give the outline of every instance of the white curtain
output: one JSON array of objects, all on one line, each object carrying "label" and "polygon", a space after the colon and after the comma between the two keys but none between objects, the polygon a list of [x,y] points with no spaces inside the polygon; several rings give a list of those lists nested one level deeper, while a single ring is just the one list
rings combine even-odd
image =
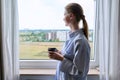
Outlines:
[{"label": "white curtain", "polygon": [[99,52],[100,70],[100,80],[120,80],[120,20],[119,22],[120,18],[120,14],[119,12],[120,8],[120,4],[119,0],[96,0],[97,2],[97,6],[96,13],[97,11],[96,20],[96,27],[98,27],[98,32],[97,32],[99,36],[98,39],[99,39],[98,43],[99,47],[98,52]]},{"label": "white curtain", "polygon": [[3,51],[2,53],[3,61],[2,59],[3,63],[3,74],[2,72],[4,80],[18,80],[19,78],[19,58],[18,51],[19,53],[18,49],[19,45],[18,44],[19,41],[17,40],[19,39],[18,34],[18,28],[19,30],[18,23],[18,15],[17,0],[1,0],[1,5],[0,3],[1,7],[0,6],[2,13],[0,16],[2,16],[1,21],[2,25],[1,23],[2,41],[2,47]]}]

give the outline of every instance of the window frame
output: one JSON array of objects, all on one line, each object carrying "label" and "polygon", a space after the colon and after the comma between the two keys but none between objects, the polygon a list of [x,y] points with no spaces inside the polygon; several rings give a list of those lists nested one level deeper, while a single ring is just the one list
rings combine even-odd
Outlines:
[{"label": "window frame", "polygon": [[[57,63],[60,61],[54,60],[19,60],[20,65],[20,69],[25,68],[38,68],[51,69],[55,69],[57,67]],[[99,44],[97,44],[99,40],[98,39],[99,36],[98,31],[99,31],[98,26],[97,28],[95,24],[95,29],[94,33],[95,31],[94,40],[94,60],[90,60],[90,68],[94,69],[92,68],[96,69],[94,68],[99,67],[99,53],[98,52]],[[95,22],[96,20],[96,16],[97,16],[95,12]],[[96,2],[95,4],[95,9],[96,7]],[[95,23],[96,25],[96,22]]]},{"label": "window frame", "polygon": [[[57,66],[57,63],[60,61],[52,60],[20,60],[20,69],[25,68],[40,68],[49,69],[53,69],[54,67],[54,70]],[[98,59],[99,61],[98,56],[99,55],[94,55],[96,56],[94,60],[90,60],[90,68],[93,68],[91,69],[98,67],[98,61],[99,63]],[[42,65],[41,66],[41,64],[42,64]]]}]

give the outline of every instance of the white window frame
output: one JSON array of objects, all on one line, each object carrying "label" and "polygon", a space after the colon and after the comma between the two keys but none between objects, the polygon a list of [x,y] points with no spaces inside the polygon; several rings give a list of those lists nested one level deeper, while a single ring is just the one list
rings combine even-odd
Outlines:
[{"label": "white window frame", "polygon": [[[21,60],[19,61],[20,63],[20,69],[25,68],[38,68],[51,69],[55,69],[57,67],[57,63],[60,61],[54,60]],[[90,60],[90,68],[95,68],[99,66],[99,56],[98,52],[99,44],[97,44],[98,42],[98,38],[99,36],[98,31],[98,27],[95,26],[95,32],[94,45],[94,60]]]},{"label": "white window frame", "polygon": [[[57,67],[57,63],[60,61],[54,60],[20,60],[20,68],[42,68],[46,69],[44,68],[49,69],[56,68]],[[95,68],[99,66],[98,63],[99,65],[99,59],[98,55],[95,55],[94,57],[95,59],[94,60],[90,60],[90,68]]]}]

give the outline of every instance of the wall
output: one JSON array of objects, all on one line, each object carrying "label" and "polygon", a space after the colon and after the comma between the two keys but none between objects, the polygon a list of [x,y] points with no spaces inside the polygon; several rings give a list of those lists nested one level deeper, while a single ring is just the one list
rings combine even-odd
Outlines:
[{"label": "wall", "polygon": [[[21,79],[19,80],[54,80],[54,76],[22,76],[20,77]],[[88,76],[88,79],[86,80],[99,80],[99,76]]]}]

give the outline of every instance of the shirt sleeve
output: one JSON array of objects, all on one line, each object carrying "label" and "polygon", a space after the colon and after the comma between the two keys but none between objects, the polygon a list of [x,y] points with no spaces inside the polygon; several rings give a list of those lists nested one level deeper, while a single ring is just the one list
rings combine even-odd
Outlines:
[{"label": "shirt sleeve", "polygon": [[74,57],[74,55],[72,54],[64,54],[64,58],[69,59],[67,60],[73,61]]},{"label": "shirt sleeve", "polygon": [[69,74],[74,75],[82,75],[87,74],[89,67],[90,54],[89,56],[90,50],[88,44],[81,39],[79,39],[75,41],[74,44],[74,54],[75,54],[72,62],[71,60],[70,60],[66,58],[61,62],[61,71],[62,71]]}]

